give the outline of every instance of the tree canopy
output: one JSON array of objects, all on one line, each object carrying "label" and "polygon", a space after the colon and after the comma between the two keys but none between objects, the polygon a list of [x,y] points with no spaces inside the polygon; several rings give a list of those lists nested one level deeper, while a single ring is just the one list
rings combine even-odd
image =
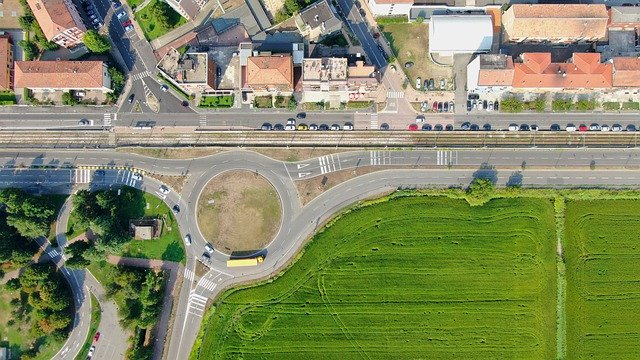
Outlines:
[{"label": "tree canopy", "polygon": [[103,53],[108,52],[111,48],[111,44],[106,36],[102,35],[95,30],[88,30],[84,35],[83,42],[90,51],[94,53]]},{"label": "tree canopy", "polygon": [[6,208],[7,218],[6,223],[16,229],[21,236],[32,239],[47,235],[50,230],[50,224],[55,215],[56,209],[49,199],[45,197],[30,195],[19,189],[4,189],[0,191],[0,203],[5,204]]}]

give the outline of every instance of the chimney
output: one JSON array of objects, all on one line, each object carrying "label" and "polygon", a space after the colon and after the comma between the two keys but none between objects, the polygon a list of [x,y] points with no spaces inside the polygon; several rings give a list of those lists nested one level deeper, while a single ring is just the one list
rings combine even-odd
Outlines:
[{"label": "chimney", "polygon": [[315,22],[319,21],[319,15],[316,14],[314,17],[314,21],[317,21]]}]

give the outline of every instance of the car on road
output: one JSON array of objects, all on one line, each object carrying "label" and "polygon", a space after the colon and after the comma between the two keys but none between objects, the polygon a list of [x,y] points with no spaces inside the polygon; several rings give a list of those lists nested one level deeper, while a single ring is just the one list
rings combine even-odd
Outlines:
[{"label": "car on road", "polygon": [[121,11],[116,14],[117,19],[121,19],[127,15],[125,10],[123,10]]},{"label": "car on road", "polygon": [[310,124],[308,129],[311,131],[317,131],[318,129],[318,125],[316,124]]},{"label": "car on road", "polygon": [[421,128],[422,131],[431,131],[433,129],[432,125],[428,124],[423,124]]},{"label": "car on road", "polygon": [[101,334],[99,333],[101,332],[96,332],[93,339],[94,342],[98,342]]},{"label": "car on road", "polygon": [[462,124],[460,128],[461,130],[465,130],[465,131],[470,129],[470,125],[472,125],[468,122],[466,122]]},{"label": "car on road", "polygon": [[131,25],[129,25],[124,28],[125,32],[129,32],[133,30],[133,28],[134,30],[133,25],[129,24]]},{"label": "car on road", "polygon": [[211,258],[209,253],[205,252],[202,255],[202,262],[209,263],[211,262]]},{"label": "car on road", "polygon": [[416,86],[415,85],[416,89],[420,89],[421,87],[421,78],[419,77],[416,78],[416,84],[415,82]]},{"label": "car on road", "polygon": [[164,185],[160,185],[159,190],[162,194],[166,195],[170,193],[170,190],[166,185],[162,184]]},{"label": "car on road", "polygon": [[332,124],[330,128],[331,131],[339,131],[341,129],[340,125],[336,124]]},{"label": "car on road", "polygon": [[349,122],[348,122],[343,125],[343,130],[347,131],[354,130],[354,125]]},{"label": "car on road", "polygon": [[425,121],[425,116],[423,115],[417,115],[415,121],[417,123],[424,123]]},{"label": "car on road", "polygon": [[419,128],[417,124],[409,124],[407,128],[410,131],[417,131]]},{"label": "car on road", "polygon": [[593,123],[589,126],[589,130],[592,131],[600,131],[601,129],[601,128],[597,123]]},{"label": "car on road", "polygon": [[309,125],[302,123],[297,126],[297,130],[303,131],[308,130],[308,126]]},{"label": "car on road", "polygon": [[161,90],[164,92],[167,92],[169,88],[168,85],[164,84],[161,86]]},{"label": "car on road", "polygon": [[276,124],[275,126],[274,124],[273,130],[279,131],[283,131],[285,128],[286,127],[282,124]]},{"label": "car on road", "polygon": [[128,102],[131,103],[133,102],[135,95],[136,94],[131,94],[128,98]]},{"label": "car on road", "polygon": [[441,124],[437,124],[435,125],[434,126],[434,131],[443,131],[444,129],[442,125]]},{"label": "car on road", "polygon": [[192,242],[190,234],[187,234],[186,236],[185,234],[184,241],[187,246],[190,246]]},{"label": "car on road", "polygon": [[95,346],[91,346],[91,348],[89,350],[87,357],[87,359],[90,359],[93,355],[95,351],[96,347]]},{"label": "car on road", "polygon": [[622,126],[619,124],[614,124],[611,129],[611,131],[617,132],[618,131],[622,131]]},{"label": "car on road", "polygon": [[568,124],[565,129],[568,132],[575,132],[577,129],[575,125],[573,124]]},{"label": "car on road", "polygon": [[132,173],[132,179],[139,181],[142,181],[143,178],[141,174],[139,173]]},{"label": "car on road", "polygon": [[602,125],[600,130],[604,132],[606,132],[610,131],[610,127],[608,125],[604,124]]},{"label": "car on road", "polygon": [[550,127],[550,130],[553,131],[561,131],[561,129],[560,125],[556,124],[552,124]]},{"label": "car on road", "polygon": [[380,130],[385,130],[385,131],[390,129],[389,125],[386,123],[382,123],[380,126]]},{"label": "car on road", "polygon": [[286,125],[284,129],[286,131],[294,131],[296,130],[296,126],[294,125]]},{"label": "car on road", "polygon": [[304,119],[306,118],[306,114],[305,112],[301,112],[297,114],[296,117],[298,119]]},{"label": "car on road", "polygon": [[629,124],[628,126],[627,124],[626,131],[633,132],[637,131],[636,126],[632,124]]},{"label": "car on road", "polygon": [[580,132],[584,132],[588,131],[588,127],[584,124],[580,124],[578,128],[578,129]]},{"label": "car on road", "polygon": [[513,123],[509,125],[508,130],[511,131],[518,131],[519,129],[518,125],[514,123]]},{"label": "car on road", "polygon": [[180,209],[179,205],[175,204],[172,208],[173,213],[177,215],[180,211]]},{"label": "car on road", "polygon": [[329,131],[330,129],[330,127],[326,124],[321,124],[320,126],[319,124],[318,130],[321,131]]},{"label": "car on road", "polygon": [[266,131],[268,131],[273,130],[273,126],[269,123],[263,123],[261,127],[261,130]]},{"label": "car on road", "polygon": [[206,243],[205,245],[205,249],[208,253],[212,253],[214,252],[214,248],[213,247],[210,243]]},{"label": "car on road", "polygon": [[289,118],[286,123],[286,125],[294,125],[295,127],[296,123],[296,120],[292,118]]},{"label": "car on road", "polygon": [[87,119],[82,119],[79,121],[79,125],[86,126],[90,125],[90,121]]}]

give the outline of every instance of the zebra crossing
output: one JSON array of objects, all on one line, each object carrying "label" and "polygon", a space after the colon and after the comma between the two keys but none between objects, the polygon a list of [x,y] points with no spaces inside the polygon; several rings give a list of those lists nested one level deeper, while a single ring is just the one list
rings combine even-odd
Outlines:
[{"label": "zebra crossing", "polygon": [[122,171],[117,175],[122,175],[120,179],[119,180],[126,185],[130,187],[135,187],[139,181],[135,179],[133,177],[133,172],[131,171]]},{"label": "zebra crossing", "polygon": [[373,113],[371,114],[370,125],[370,129],[378,129],[378,115],[377,113]]},{"label": "zebra crossing", "polygon": [[144,71],[133,75],[132,78],[133,81],[139,80],[143,78],[148,77],[151,75],[149,71]]},{"label": "zebra crossing", "polygon": [[53,249],[48,252],[47,251],[47,255],[49,255],[49,257],[53,259],[54,258],[60,255],[61,255],[61,253],[54,249]]},{"label": "zebra crossing", "polygon": [[75,169],[74,172],[75,172],[74,177],[74,183],[79,184],[83,184],[90,183],[91,179],[91,170],[87,169]]},{"label": "zebra crossing", "polygon": [[324,174],[339,170],[341,170],[341,166],[339,163],[339,158],[337,154],[333,154],[324,156],[318,158],[321,174]]},{"label": "zebra crossing", "polygon": [[457,152],[452,151],[448,150],[440,150],[442,151],[437,151],[436,158],[436,164],[439,165],[457,165]]},{"label": "zebra crossing", "polygon": [[199,117],[199,123],[201,127],[203,127],[207,125],[207,115],[205,114],[200,114]]},{"label": "zebra crossing", "polygon": [[202,318],[208,299],[206,297],[196,294],[192,291],[189,296],[188,301],[188,313]]},{"label": "zebra crossing", "polygon": [[103,122],[104,126],[111,126],[112,116],[114,114],[109,113],[105,113],[103,116]]},{"label": "zebra crossing", "polygon": [[370,151],[370,164],[373,165],[390,165],[391,163],[391,152],[389,151]]},{"label": "zebra crossing", "polygon": [[200,286],[210,291],[213,291],[217,286],[217,284],[213,282],[213,281],[206,278],[201,278],[199,282],[198,281],[198,286]]},{"label": "zebra crossing", "polygon": [[398,91],[388,91],[387,94],[387,98],[391,99],[395,99],[404,98],[404,92]]},{"label": "zebra crossing", "polygon": [[185,268],[184,274],[184,278],[190,281],[193,281],[195,277],[195,273],[191,270],[187,268]]}]

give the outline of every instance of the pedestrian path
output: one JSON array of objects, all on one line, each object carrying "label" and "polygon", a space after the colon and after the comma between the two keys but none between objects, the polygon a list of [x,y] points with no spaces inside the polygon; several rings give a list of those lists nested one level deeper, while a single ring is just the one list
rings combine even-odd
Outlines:
[{"label": "pedestrian path", "polygon": [[133,75],[132,78],[133,81],[139,80],[143,78],[151,76],[150,72],[145,70],[139,73]]},{"label": "pedestrian path", "polygon": [[341,166],[339,162],[339,158],[338,154],[333,154],[324,156],[318,158],[321,174],[324,174],[339,170],[342,170]]},{"label": "pedestrian path", "polygon": [[370,165],[390,165],[391,163],[391,152],[389,151],[370,151]]},{"label": "pedestrian path", "polygon": [[436,158],[436,165],[443,165],[447,166],[452,165],[457,165],[457,151],[443,150],[439,151],[437,151]]},{"label": "pedestrian path", "polygon": [[387,93],[387,97],[393,99],[405,98],[403,97],[405,96],[404,92],[400,91],[390,91],[388,92]]},{"label": "pedestrian path", "polygon": [[113,114],[109,113],[105,113],[103,116],[103,122],[104,126],[111,126],[112,116]]},{"label": "pedestrian path", "polygon": [[90,183],[91,179],[91,171],[93,170],[85,169],[75,169],[74,172],[74,183],[79,184],[83,184]]},{"label": "pedestrian path", "polygon": [[198,317],[202,317],[208,300],[206,297],[199,295],[192,291],[189,296],[188,301],[188,313]]}]

